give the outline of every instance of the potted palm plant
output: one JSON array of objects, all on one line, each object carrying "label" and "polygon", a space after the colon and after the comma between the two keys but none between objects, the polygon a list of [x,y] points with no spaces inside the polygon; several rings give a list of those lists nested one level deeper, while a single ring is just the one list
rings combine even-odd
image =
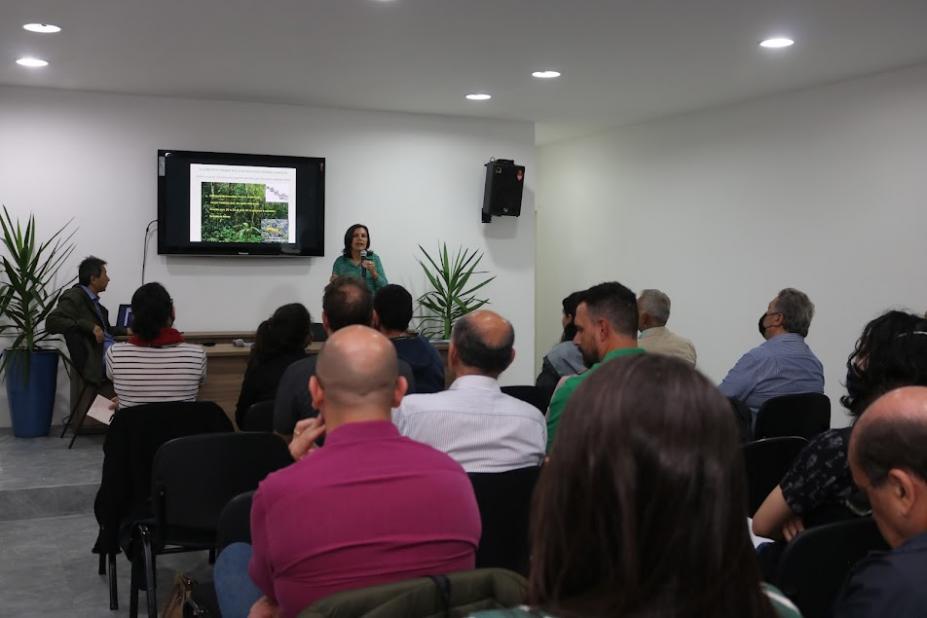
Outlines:
[{"label": "potted palm plant", "polygon": [[458,318],[487,304],[490,300],[475,297],[475,292],[494,280],[495,275],[477,282],[474,276],[485,272],[475,270],[484,256],[480,251],[459,247],[453,258],[449,254],[446,243],[442,243],[439,247],[436,257],[431,256],[420,244],[419,248],[428,263],[418,260],[432,288],[417,299],[419,303],[428,313],[419,317],[420,334],[429,339],[449,339],[454,323]]},{"label": "potted palm plant", "polygon": [[48,436],[56,392],[59,349],[41,347],[50,335],[44,328],[45,318],[55,307],[61,293],[73,280],[55,286],[58,271],[75,249],[71,241],[74,231],[68,231],[70,221],[43,242],[36,242],[36,226],[34,216],[30,215],[24,228],[19,219],[14,220],[4,205],[0,223],[4,253],[0,260],[0,335],[9,342],[0,359],[0,372],[5,380],[14,434],[18,437]]}]

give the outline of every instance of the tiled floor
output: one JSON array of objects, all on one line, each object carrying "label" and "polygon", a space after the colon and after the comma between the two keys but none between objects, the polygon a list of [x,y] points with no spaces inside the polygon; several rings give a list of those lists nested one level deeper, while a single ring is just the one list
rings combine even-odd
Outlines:
[{"label": "tiled floor", "polygon": [[[98,558],[90,551],[97,534],[97,525],[92,512],[93,497],[99,484],[102,462],[102,436],[79,437],[73,450],[67,450],[67,439],[59,440],[57,436],[25,440],[14,438],[8,430],[0,430],[0,617],[99,617],[128,615],[130,565],[123,555],[117,557],[117,567],[120,610],[110,612],[106,577],[98,575]],[[162,556],[158,560],[158,591],[163,603],[177,571],[190,572],[199,579],[211,579],[206,553]],[[144,596],[140,594],[140,614],[146,614]]]},{"label": "tiled floor", "polygon": [[81,484],[86,483],[99,484],[103,457],[102,451],[103,435],[79,436],[71,450],[67,448],[71,435],[59,440],[60,427],[53,427],[51,437],[25,439],[15,438],[8,429],[0,430],[0,490]]},{"label": "tiled floor", "polygon": [[[119,611],[110,612],[106,577],[99,575],[97,557],[90,550],[97,533],[97,525],[93,516],[89,514],[5,522],[0,527],[0,546],[2,553],[0,564],[0,615],[9,617],[80,618],[115,616],[128,616],[130,564],[122,555],[117,557]],[[168,594],[176,571],[188,572],[203,580],[211,579],[206,553],[163,555],[158,558],[158,589],[161,607]],[[146,614],[144,592],[139,597],[140,614]]]}]

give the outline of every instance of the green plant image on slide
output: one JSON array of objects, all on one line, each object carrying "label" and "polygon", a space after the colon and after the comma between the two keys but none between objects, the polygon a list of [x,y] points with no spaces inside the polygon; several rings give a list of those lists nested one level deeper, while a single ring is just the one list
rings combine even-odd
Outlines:
[{"label": "green plant image on slide", "polygon": [[266,197],[266,185],[258,183],[202,182],[201,187],[201,205],[202,209],[201,238],[203,242],[259,243],[264,242],[286,242],[288,229],[288,204],[284,202],[267,202]]}]

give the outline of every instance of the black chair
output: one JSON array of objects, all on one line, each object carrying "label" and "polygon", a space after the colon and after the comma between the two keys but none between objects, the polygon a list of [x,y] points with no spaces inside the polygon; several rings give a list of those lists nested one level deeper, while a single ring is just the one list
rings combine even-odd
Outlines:
[{"label": "black chair", "polygon": [[748,515],[752,517],[768,495],[779,483],[800,451],[807,445],[808,441],[801,437],[800,436],[769,438],[748,443],[743,446],[743,452],[748,490]]},{"label": "black chair", "polygon": [[[250,514],[254,491],[250,491],[238,495],[231,499],[223,508],[219,516],[215,549],[215,555],[219,556],[224,549],[229,545],[236,542],[251,543],[250,524]],[[221,616],[214,581],[198,581],[193,587],[190,595],[186,600],[184,606],[184,615],[203,616]]]},{"label": "black chair", "polygon": [[230,544],[237,542],[251,543],[250,526],[250,515],[254,491],[249,491],[240,494],[231,499],[222,510],[219,517],[217,528],[216,548],[217,554]]},{"label": "black chair", "polygon": [[310,337],[313,342],[324,342],[327,338],[327,334],[322,323],[316,323],[314,322],[310,324]]},{"label": "black chair", "polygon": [[549,405],[550,400],[543,389],[533,385],[517,385],[515,386],[505,386],[501,387],[502,392],[534,406],[543,414],[545,414]]},{"label": "black chair", "polygon": [[810,440],[830,427],[831,404],[828,396],[818,393],[803,393],[772,398],[764,403],[758,411],[754,430],[754,439],[759,439],[784,436],[799,436]]},{"label": "black chair", "polygon": [[742,401],[736,398],[730,397],[728,399],[743,443],[747,443],[753,439],[753,414],[749,407]]},{"label": "black chair", "polygon": [[269,432],[273,431],[274,400],[267,400],[252,404],[247,410],[240,429],[243,431],[256,432]]},{"label": "black chair", "polygon": [[71,386],[71,395],[73,399],[69,413],[62,423],[62,431],[59,437],[63,439],[69,428],[73,430],[73,435],[69,444],[68,449],[72,448],[77,437],[81,432],[88,411],[93,401],[100,390],[102,383],[91,381],[84,374],[88,356],[87,335],[76,328],[72,328],[65,332],[63,336],[68,351],[70,375],[71,382],[76,380],[77,384]]},{"label": "black chair", "polygon": [[789,543],[782,555],[775,583],[798,607],[805,618],[823,618],[830,615],[831,606],[853,567],[871,551],[883,551],[889,549],[871,517],[829,524],[805,530]]},{"label": "black chair", "polygon": [[503,568],[523,574],[527,573],[529,550],[529,519],[532,496],[541,468],[533,466],[500,473],[468,473],[481,512],[482,534],[476,557],[476,568]]},{"label": "black chair", "polygon": [[131,581],[130,616],[136,618],[138,610],[138,593],[141,586],[140,577],[144,571],[149,616],[157,615],[156,558],[158,554],[198,551],[209,551],[214,555],[220,513],[229,501],[240,493],[256,489],[259,482],[272,472],[293,463],[289,450],[281,438],[273,434],[247,432],[193,436],[172,440],[164,444],[155,455],[151,476],[153,519],[138,522],[135,528],[141,544],[141,552],[136,552]]},{"label": "black chair", "polygon": [[[116,413],[110,426],[103,447],[104,456],[100,488],[94,501],[94,512],[100,527],[93,551],[100,554],[99,573],[107,575],[106,562],[108,558],[108,579],[111,609],[118,609],[118,596],[116,574],[116,554],[123,550],[119,532],[134,521],[150,516],[151,470],[155,454],[163,443],[178,437],[209,432],[230,432],[234,429],[224,411],[214,402],[164,402],[121,409]],[[133,555],[126,553],[131,561]]]}]

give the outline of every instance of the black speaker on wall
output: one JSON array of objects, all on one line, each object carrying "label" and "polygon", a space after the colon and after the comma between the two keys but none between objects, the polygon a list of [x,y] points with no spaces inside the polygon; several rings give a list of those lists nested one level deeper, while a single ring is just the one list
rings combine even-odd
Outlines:
[{"label": "black speaker on wall", "polygon": [[486,223],[490,222],[492,216],[520,216],[521,202],[524,183],[525,167],[515,164],[513,160],[495,159],[485,164],[486,170],[486,177],[482,210],[482,222]]}]

